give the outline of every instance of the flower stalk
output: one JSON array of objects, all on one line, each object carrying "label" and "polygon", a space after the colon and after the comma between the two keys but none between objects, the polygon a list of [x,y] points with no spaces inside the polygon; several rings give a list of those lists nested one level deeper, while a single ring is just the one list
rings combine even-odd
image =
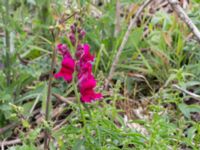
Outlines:
[{"label": "flower stalk", "polygon": [[[53,31],[53,29],[51,29],[52,34],[53,38],[52,48],[53,50],[51,65],[51,67],[49,77],[48,86],[47,97],[46,102],[45,115],[45,119],[48,124],[49,121],[49,111],[51,96],[52,82],[54,75],[54,70],[56,58],[56,52],[55,43],[55,39]],[[45,130],[44,143],[44,149],[47,150],[49,149],[49,135],[47,127]]]},{"label": "flower stalk", "polygon": [[81,104],[80,95],[77,88],[76,81],[76,72],[73,77],[73,85],[74,91],[77,101],[80,111],[81,117],[84,125],[85,127],[86,121],[83,110]]}]

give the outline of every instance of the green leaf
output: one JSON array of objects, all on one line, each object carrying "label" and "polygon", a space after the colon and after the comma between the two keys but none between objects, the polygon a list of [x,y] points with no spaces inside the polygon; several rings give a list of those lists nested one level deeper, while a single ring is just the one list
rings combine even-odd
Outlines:
[{"label": "green leaf", "polygon": [[186,117],[190,119],[190,113],[195,112],[199,112],[200,114],[200,106],[196,105],[187,105],[183,103],[181,104],[179,104],[178,107],[180,110],[184,115]]}]

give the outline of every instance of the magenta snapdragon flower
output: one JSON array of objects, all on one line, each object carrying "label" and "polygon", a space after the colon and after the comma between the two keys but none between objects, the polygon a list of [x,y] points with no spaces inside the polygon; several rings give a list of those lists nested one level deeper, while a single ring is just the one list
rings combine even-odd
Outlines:
[{"label": "magenta snapdragon flower", "polygon": [[54,75],[56,79],[57,78],[64,78],[65,81],[70,82],[72,81],[73,75],[72,77],[74,70],[75,62],[72,58],[65,56],[62,61],[61,66],[61,68],[59,72]]},{"label": "magenta snapdragon flower", "polygon": [[81,68],[80,66],[80,70],[78,76],[78,84],[79,90],[81,94],[81,99],[84,103],[85,102],[89,103],[95,100],[101,99],[102,97],[103,96],[99,93],[96,93],[94,90],[94,89],[96,86],[96,81],[93,75],[91,69],[92,71],[92,66],[90,62],[86,62]]},{"label": "magenta snapdragon flower", "polygon": [[[69,38],[73,46],[74,45],[75,46],[77,41],[79,42],[77,45],[75,54],[76,60],[76,61],[73,59],[71,55],[67,46],[68,45],[62,44],[58,44],[57,48],[60,53],[63,57],[63,58],[60,71],[54,75],[56,79],[57,78],[64,78],[65,81],[70,82],[72,81],[74,71],[77,70],[78,87],[81,97],[81,101],[84,103],[89,103],[93,101],[98,100],[102,98],[102,94],[101,93],[97,93],[95,92],[96,82],[95,78],[92,72],[92,62],[94,61],[94,57],[90,52],[90,48],[89,44],[81,44],[81,41],[85,35],[86,34],[84,30],[78,29],[77,30],[76,26],[71,26],[71,33],[69,34]],[[76,31],[78,31],[78,39],[75,38]]]},{"label": "magenta snapdragon flower", "polygon": [[83,53],[81,57],[80,58],[79,62],[77,63],[78,77],[78,84],[79,90],[81,94],[81,100],[84,102],[92,102],[93,100],[97,100],[102,98],[102,95],[100,93],[96,93],[94,90],[94,89],[96,86],[96,81],[93,74],[92,73],[92,63],[94,60],[94,55],[93,57],[90,53],[90,46],[88,44],[84,44],[83,47]]},{"label": "magenta snapdragon flower", "polygon": [[65,81],[70,82],[71,82],[73,77],[73,73],[75,69],[75,61],[72,57],[69,51],[67,46],[64,44],[58,44],[57,48],[62,55],[63,57],[63,59],[61,63],[61,68],[59,72],[54,75],[55,78],[64,78]]}]

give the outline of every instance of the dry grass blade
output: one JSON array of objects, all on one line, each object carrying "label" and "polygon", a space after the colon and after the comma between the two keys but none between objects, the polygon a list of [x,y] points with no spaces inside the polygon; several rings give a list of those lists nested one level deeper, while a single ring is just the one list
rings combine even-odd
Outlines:
[{"label": "dry grass blade", "polygon": [[68,104],[72,104],[73,102],[71,101],[73,101],[77,98],[73,97],[70,97],[66,98],[58,94],[55,93],[51,94],[59,100],[63,102]]},{"label": "dry grass blade", "polygon": [[144,75],[136,73],[128,73],[128,76],[133,77],[139,78],[143,79],[151,90],[153,90],[153,89],[148,81]]},{"label": "dry grass blade", "polygon": [[1,142],[0,140],[1,149],[4,149],[5,146],[7,146],[19,144],[22,142],[20,139],[17,139],[8,141],[3,141]]}]

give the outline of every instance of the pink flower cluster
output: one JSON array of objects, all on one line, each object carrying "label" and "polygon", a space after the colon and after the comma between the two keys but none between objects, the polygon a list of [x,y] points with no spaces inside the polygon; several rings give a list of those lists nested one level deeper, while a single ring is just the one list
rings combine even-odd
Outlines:
[{"label": "pink flower cluster", "polygon": [[[71,26],[71,33],[69,34],[69,38],[73,46],[75,46],[77,42],[76,51],[75,55],[76,59],[72,57],[66,44],[58,44],[57,47],[58,50],[63,57],[62,63],[61,64],[61,68],[59,72],[55,74],[55,78],[64,78],[64,79],[67,83],[71,82],[73,78],[73,74],[76,69],[77,73],[78,83],[78,88],[81,95],[81,101],[85,103],[89,103],[95,100],[98,100],[102,98],[102,94],[98,93],[97,94],[94,90],[96,86],[96,81],[92,72],[92,62],[94,61],[94,57],[90,52],[90,46],[87,44],[81,44],[81,41],[85,35],[85,31],[78,29],[74,26],[75,25]],[[78,39],[76,39],[76,31],[78,34]]]}]

